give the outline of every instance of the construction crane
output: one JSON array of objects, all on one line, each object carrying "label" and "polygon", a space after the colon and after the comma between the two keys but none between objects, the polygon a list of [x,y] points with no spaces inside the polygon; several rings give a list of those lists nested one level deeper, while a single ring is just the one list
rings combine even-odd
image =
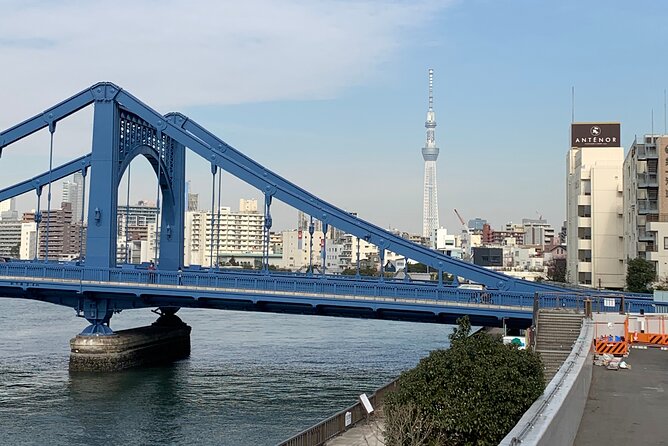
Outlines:
[{"label": "construction crane", "polygon": [[466,234],[466,238],[465,242],[462,242],[464,254],[464,260],[468,261],[471,257],[471,237],[470,230],[459,213],[455,207],[454,211],[462,225]]}]

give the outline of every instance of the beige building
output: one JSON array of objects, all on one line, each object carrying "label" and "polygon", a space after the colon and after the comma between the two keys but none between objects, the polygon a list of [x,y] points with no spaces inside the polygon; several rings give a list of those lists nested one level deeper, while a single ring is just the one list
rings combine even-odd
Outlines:
[{"label": "beige building", "polygon": [[[282,234],[282,267],[290,269],[297,270],[307,267],[311,264],[318,267],[322,264],[322,251],[321,247],[324,239],[322,231],[314,231],[312,239],[312,249],[310,248],[311,236],[307,230],[294,230],[292,231],[284,231]],[[311,260],[309,260],[309,251],[311,254]]]},{"label": "beige building", "polygon": [[264,235],[264,215],[257,212],[257,200],[240,200],[241,211],[237,212],[232,212],[230,207],[221,207],[214,215],[209,211],[190,211],[186,213],[185,222],[185,265],[216,266],[216,258],[220,258],[222,263],[235,255],[246,254],[256,254],[261,257]]},{"label": "beige building", "polygon": [[624,162],[624,236],[625,240],[624,249],[625,259],[631,259],[640,257],[653,262],[659,278],[665,278],[668,273],[668,135],[645,135],[641,141],[635,140]]},{"label": "beige building", "polygon": [[622,289],[625,284],[623,229],[623,185],[622,170],[624,151],[619,142],[619,124],[595,124],[572,124],[572,148],[568,151],[567,164],[567,229],[568,233],[567,256],[567,279],[571,284],[616,289]]}]

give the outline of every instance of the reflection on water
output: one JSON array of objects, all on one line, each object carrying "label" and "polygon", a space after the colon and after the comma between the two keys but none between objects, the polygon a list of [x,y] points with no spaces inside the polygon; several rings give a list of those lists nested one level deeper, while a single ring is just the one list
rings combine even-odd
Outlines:
[{"label": "reflection on water", "polygon": [[[75,317],[72,310],[48,304],[0,298],[0,444],[87,445],[91,444],[152,445],[272,445],[354,402],[359,393],[372,391],[414,364],[430,350],[447,346],[449,326],[366,320],[205,310],[183,310],[178,314],[193,328],[191,357],[171,365],[101,374],[68,373],[69,339],[87,324]],[[112,328],[119,329],[150,324],[156,317],[147,310],[132,310],[113,317]]]}]

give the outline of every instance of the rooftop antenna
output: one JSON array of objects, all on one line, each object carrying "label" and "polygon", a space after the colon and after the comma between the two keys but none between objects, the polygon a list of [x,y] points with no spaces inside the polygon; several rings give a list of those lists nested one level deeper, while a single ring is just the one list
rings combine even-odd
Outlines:
[{"label": "rooftop antenna", "polygon": [[652,143],[654,140],[654,118],[653,109],[651,109],[651,127]]},{"label": "rooftop antenna", "polygon": [[666,110],[666,89],[664,89],[664,135],[668,134],[667,126],[667,122],[666,115],[667,115]]},{"label": "rooftop antenna", "polygon": [[572,103],[572,123],[574,123],[574,118],[575,102],[574,104],[575,99],[574,86],[572,86],[572,93],[571,97]]}]

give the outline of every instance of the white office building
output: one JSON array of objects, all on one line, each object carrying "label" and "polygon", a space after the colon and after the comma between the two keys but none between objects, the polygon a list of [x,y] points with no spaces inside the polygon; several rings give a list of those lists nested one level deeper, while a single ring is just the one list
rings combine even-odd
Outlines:
[{"label": "white office building", "polygon": [[572,125],[571,133],[572,141],[567,160],[567,229],[568,233],[567,256],[567,279],[571,284],[616,289],[623,289],[625,281],[623,230],[622,226],[623,200],[622,193],[623,189],[622,166],[625,152],[621,146],[619,124],[576,123]]},{"label": "white office building", "polygon": [[35,258],[36,252],[37,235],[35,222],[21,222],[20,249],[19,258],[22,260],[31,260]]}]

